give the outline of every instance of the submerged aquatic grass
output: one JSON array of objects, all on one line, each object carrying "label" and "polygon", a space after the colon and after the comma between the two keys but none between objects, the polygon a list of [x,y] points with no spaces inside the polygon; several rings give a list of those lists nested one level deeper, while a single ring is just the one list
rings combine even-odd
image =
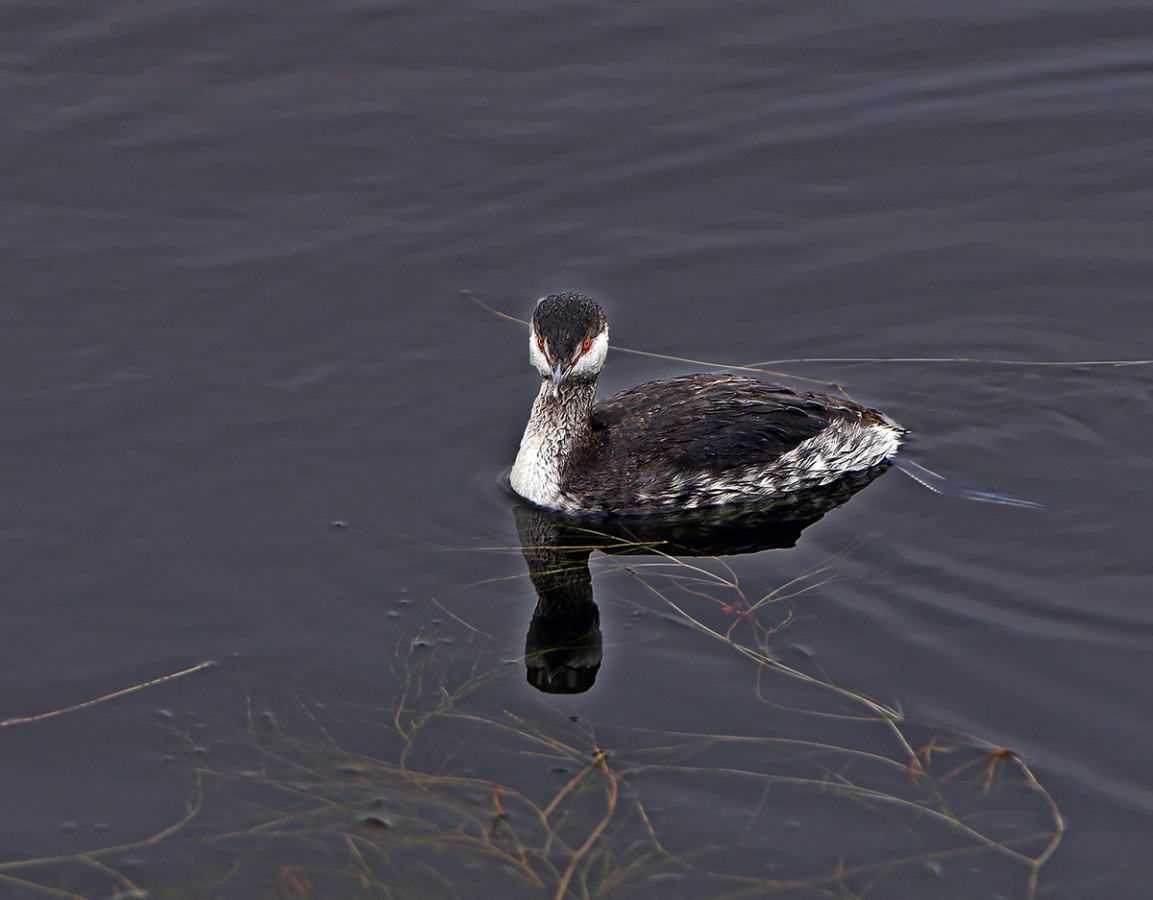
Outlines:
[{"label": "submerged aquatic grass", "polygon": [[[840,556],[768,590],[721,557],[683,558],[649,543],[640,548],[590,531],[588,549],[645,550],[646,556],[595,555],[592,564],[612,603],[630,603],[687,627],[744,661],[748,678],[725,688],[748,727],[740,733],[712,733],[654,723],[575,720],[538,705],[512,710],[492,693],[522,666],[429,640],[399,639],[388,665],[394,687],[377,702],[333,702],[291,684],[278,696],[251,690],[242,726],[222,731],[209,754],[200,753],[204,738],[176,719],[169,735],[183,748],[191,786],[187,808],[148,839],[70,855],[0,863],[0,883],[58,897],[122,896],[417,897],[754,897],[974,896],[994,882],[1004,890],[1036,897],[1041,869],[1059,845],[1065,824],[1051,796],[1018,754],[930,724],[908,721],[896,707],[779,660],[773,648],[809,592],[826,590],[842,569]],[[483,644],[463,604],[441,601],[454,628],[465,626]],[[508,583],[487,580],[457,595]]]}]

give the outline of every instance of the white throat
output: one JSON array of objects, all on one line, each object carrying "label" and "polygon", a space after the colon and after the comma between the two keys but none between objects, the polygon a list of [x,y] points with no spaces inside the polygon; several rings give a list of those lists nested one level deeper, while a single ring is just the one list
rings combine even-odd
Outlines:
[{"label": "white throat", "polygon": [[553,509],[574,510],[579,508],[564,491],[561,484],[562,473],[577,441],[584,437],[589,427],[589,417],[595,394],[595,383],[566,383],[556,395],[551,381],[544,379],[535,401],[510,474],[510,484],[517,493],[535,504]]}]

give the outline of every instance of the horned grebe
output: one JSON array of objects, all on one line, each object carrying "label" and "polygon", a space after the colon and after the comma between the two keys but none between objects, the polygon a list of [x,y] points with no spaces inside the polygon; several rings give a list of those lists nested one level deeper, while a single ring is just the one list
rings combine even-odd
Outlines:
[{"label": "horned grebe", "polygon": [[509,478],[514,491],[537,505],[571,513],[670,511],[726,504],[771,501],[788,493],[832,483],[843,476],[879,465],[896,452],[906,431],[882,413],[841,398],[797,390],[744,376],[697,374],[649,382],[595,403],[596,384],[608,351],[608,327],[602,307],[584,295],[567,292],[543,298],[533,311],[529,357],[543,378]]}]

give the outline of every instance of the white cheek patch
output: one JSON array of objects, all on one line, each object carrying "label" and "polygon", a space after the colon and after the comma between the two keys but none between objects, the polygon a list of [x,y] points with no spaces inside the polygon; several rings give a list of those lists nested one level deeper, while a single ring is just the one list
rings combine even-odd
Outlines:
[{"label": "white cheek patch", "polygon": [[530,360],[534,366],[542,376],[549,377],[551,369],[545,356],[538,344],[538,338],[534,329],[530,334]]},{"label": "white cheek patch", "polygon": [[582,376],[595,375],[603,369],[607,355],[608,347],[608,335],[607,328],[593,339],[591,348],[580,357],[573,369],[573,375]]}]

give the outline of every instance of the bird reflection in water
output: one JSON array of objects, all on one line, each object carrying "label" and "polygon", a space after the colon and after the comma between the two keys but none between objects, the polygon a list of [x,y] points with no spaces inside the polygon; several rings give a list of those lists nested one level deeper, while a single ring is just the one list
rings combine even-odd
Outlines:
[{"label": "bird reflection in water", "polygon": [[788,495],[783,502],[742,509],[723,507],[670,514],[606,517],[579,517],[527,505],[514,506],[514,517],[530,577],[538,598],[526,638],[525,657],[528,682],[543,693],[574,694],[590,690],[602,665],[603,643],[597,606],[594,599],[589,559],[594,550],[611,555],[647,555],[655,552],[680,557],[727,556],[794,547],[803,530],[846,501],[886,470],[887,463],[816,489]]}]

